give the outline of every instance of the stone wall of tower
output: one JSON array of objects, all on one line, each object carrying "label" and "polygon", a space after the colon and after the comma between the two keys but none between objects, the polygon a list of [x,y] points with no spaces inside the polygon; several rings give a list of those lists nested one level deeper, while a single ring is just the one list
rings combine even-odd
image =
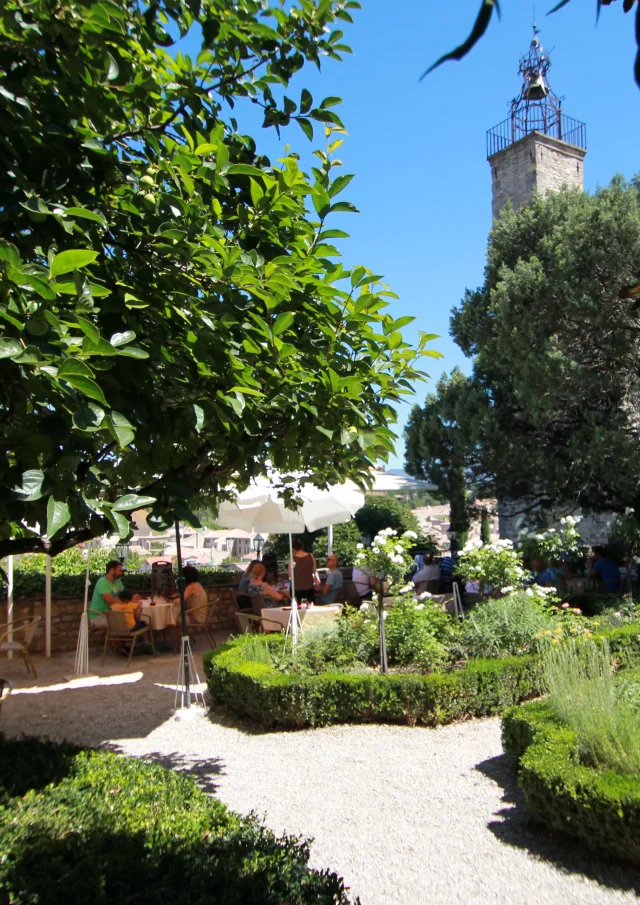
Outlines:
[{"label": "stone wall of tower", "polygon": [[541,195],[560,190],[564,185],[582,190],[584,186],[584,173],[583,169],[585,150],[535,131],[489,158],[492,174],[492,212],[494,220],[510,199],[515,209],[527,204],[536,193]]}]

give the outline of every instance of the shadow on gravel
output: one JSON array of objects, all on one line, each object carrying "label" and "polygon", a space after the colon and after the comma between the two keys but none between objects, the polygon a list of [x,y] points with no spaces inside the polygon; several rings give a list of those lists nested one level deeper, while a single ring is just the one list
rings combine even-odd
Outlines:
[{"label": "shadow on gravel", "polygon": [[[184,774],[194,780],[197,785],[205,792],[212,795],[218,791],[218,784],[215,779],[216,776],[224,775],[225,764],[221,758],[215,757],[197,759],[175,752],[170,753],[162,752],[152,752],[140,755],[138,759],[155,764],[169,770]],[[118,743],[106,743],[100,747],[104,750],[109,750],[121,755],[126,753]]]},{"label": "shadow on gravel", "polygon": [[564,873],[582,875],[607,887],[624,891],[630,890],[640,896],[640,871],[622,864],[608,863],[585,851],[578,842],[565,834],[549,830],[532,821],[526,811],[523,796],[517,785],[517,777],[514,763],[505,753],[477,764],[475,769],[499,785],[504,791],[502,799],[506,806],[493,815],[499,819],[490,821],[487,826],[497,839],[505,844],[525,850],[537,858],[548,862]]}]

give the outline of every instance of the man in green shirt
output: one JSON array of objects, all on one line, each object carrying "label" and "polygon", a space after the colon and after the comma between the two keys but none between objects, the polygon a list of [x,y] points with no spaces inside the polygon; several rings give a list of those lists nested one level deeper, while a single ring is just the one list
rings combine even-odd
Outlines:
[{"label": "man in green shirt", "polygon": [[117,595],[125,588],[121,579],[123,572],[122,564],[115,559],[107,563],[105,575],[99,578],[94,588],[88,615],[94,628],[106,627],[106,619],[103,614],[111,609],[113,605],[121,603]]}]

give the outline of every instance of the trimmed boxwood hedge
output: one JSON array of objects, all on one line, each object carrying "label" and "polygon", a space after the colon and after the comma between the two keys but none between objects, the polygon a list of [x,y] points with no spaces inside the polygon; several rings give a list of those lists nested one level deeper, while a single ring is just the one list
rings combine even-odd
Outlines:
[{"label": "trimmed boxwood hedge", "polygon": [[[241,636],[204,655],[205,674],[213,699],[268,726],[298,728],[342,722],[400,722],[433,726],[459,719],[500,713],[507,707],[541,693],[541,667],[539,659],[532,655],[499,659],[474,659],[463,668],[422,675],[413,673],[390,674],[329,672],[308,676],[285,674],[264,663],[248,662],[243,655],[243,646],[250,636]],[[608,639],[612,651],[624,665],[640,662],[640,626],[631,625],[601,633]],[[276,648],[286,642],[280,634],[267,637],[266,642]]]},{"label": "trimmed boxwood hedge", "polygon": [[579,838],[590,850],[640,865],[640,779],[611,770],[603,771],[581,764],[576,733],[557,719],[550,707],[541,701],[511,708],[504,714],[501,726],[504,750],[518,761],[518,783],[523,792],[526,805],[532,816],[548,827],[566,832]]},{"label": "trimmed boxwood hedge", "polygon": [[240,817],[199,789],[191,779],[158,766],[103,751],[84,751],[68,746],[27,739],[0,743],[0,901],[20,905],[120,905],[124,903],[188,905],[345,905],[351,901],[337,874],[308,868],[309,845],[291,837],[277,838],[253,817]]}]

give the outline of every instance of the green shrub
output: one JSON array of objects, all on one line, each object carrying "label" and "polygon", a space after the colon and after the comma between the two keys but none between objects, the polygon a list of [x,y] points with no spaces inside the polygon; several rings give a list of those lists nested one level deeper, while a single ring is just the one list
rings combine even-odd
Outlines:
[{"label": "green shrub", "polygon": [[576,732],[561,722],[546,702],[534,702],[507,710],[502,721],[503,748],[519,762],[518,783],[523,792],[526,806],[533,817],[547,827],[564,831],[579,838],[589,850],[640,864],[640,779],[610,770],[604,771],[581,764],[579,740]]},{"label": "green shrub", "polygon": [[[242,652],[248,636],[242,636],[205,655],[204,664],[209,688],[215,700],[270,726],[304,727],[341,722],[399,722],[411,724],[437,725],[461,718],[502,712],[504,707],[538,693],[541,685],[541,668],[534,657],[471,661],[466,668],[428,674],[404,673],[383,675],[377,672],[355,672],[326,671],[314,676],[298,672],[286,674],[264,663],[248,662]],[[273,662],[277,663],[288,641],[278,635],[267,638]]]},{"label": "green shrub", "polygon": [[[191,779],[156,766],[102,751],[73,753],[68,749],[28,740],[0,744],[0,786],[8,805],[0,810],[0,885],[2,900],[17,905],[86,905],[120,905],[127,902],[145,905],[171,901],[172,905],[240,905],[275,905],[348,904],[343,881],[334,874],[308,868],[308,844],[291,837],[277,838],[253,818],[240,817],[198,789]],[[35,755],[32,791],[27,791],[25,780]],[[16,786],[14,773],[17,765],[22,781]],[[46,769],[49,758],[54,762],[53,768]],[[9,793],[21,796],[7,800]]]},{"label": "green shrub", "polygon": [[519,655],[535,650],[542,632],[552,627],[552,620],[541,608],[534,598],[529,597],[524,590],[503,598],[489,600],[480,604],[466,616],[462,629],[461,644],[467,656],[499,657]]},{"label": "green shrub", "polygon": [[[246,634],[204,655],[204,667],[210,692],[217,701],[268,726],[304,727],[341,722],[403,722],[411,724],[437,725],[468,717],[500,713],[508,706],[541,693],[543,688],[542,666],[539,657],[533,654],[499,659],[471,659],[464,668],[437,671],[427,675],[408,673],[382,675],[378,672],[341,671],[338,667],[311,676],[303,670],[288,672],[291,662],[290,641],[279,635],[268,636],[265,640],[269,647],[273,665],[262,662],[248,662],[243,653],[243,646],[251,642]],[[612,653],[622,665],[640,664],[640,627],[636,624],[604,632],[598,643],[606,639]],[[277,664],[286,661],[285,671],[278,670]]]},{"label": "green shrub", "polygon": [[429,670],[446,662],[449,658],[448,646],[455,638],[456,624],[440,604],[436,604],[428,597],[420,601],[407,597],[396,598],[385,624],[389,663],[405,667],[410,666],[422,671]]},{"label": "green shrub", "polygon": [[548,692],[548,705],[561,721],[576,732],[581,759],[594,766],[606,767],[640,776],[640,684],[629,680],[624,674],[614,675],[609,647],[606,641],[599,645],[587,639],[578,643],[572,640],[547,650],[543,657],[545,681]]}]

